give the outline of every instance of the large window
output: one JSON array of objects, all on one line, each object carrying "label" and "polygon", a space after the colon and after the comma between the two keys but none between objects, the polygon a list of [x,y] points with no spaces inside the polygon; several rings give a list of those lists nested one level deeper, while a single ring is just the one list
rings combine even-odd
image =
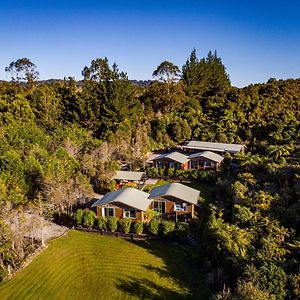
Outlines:
[{"label": "large window", "polygon": [[166,212],[165,207],[165,202],[163,201],[153,201],[153,210],[158,212],[160,213],[164,213]]},{"label": "large window", "polygon": [[107,217],[114,217],[115,215],[115,208],[107,207],[105,207],[104,210],[104,215]]},{"label": "large window", "polygon": [[174,205],[174,210],[177,211],[188,211],[188,204],[183,202],[184,203],[180,203],[176,202]]},{"label": "large window", "polygon": [[136,216],[136,210],[134,209],[127,209],[129,210],[125,210],[123,211],[124,217],[125,218],[134,218],[135,220]]}]

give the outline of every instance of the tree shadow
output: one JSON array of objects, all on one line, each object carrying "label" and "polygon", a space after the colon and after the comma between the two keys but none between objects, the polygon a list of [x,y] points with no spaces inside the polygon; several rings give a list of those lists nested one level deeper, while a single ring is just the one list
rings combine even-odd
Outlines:
[{"label": "tree shadow", "polygon": [[164,263],[165,267],[158,267],[151,265],[143,265],[142,267],[149,271],[154,272],[161,278],[169,278],[177,285],[173,288],[169,288],[152,281],[147,278],[139,278],[129,277],[128,280],[119,280],[116,287],[130,295],[143,299],[196,299],[200,300],[209,298],[209,292],[205,285],[205,280],[204,275],[201,271],[198,249],[190,247],[167,242],[157,241],[127,241],[145,249],[151,254],[162,259]]}]

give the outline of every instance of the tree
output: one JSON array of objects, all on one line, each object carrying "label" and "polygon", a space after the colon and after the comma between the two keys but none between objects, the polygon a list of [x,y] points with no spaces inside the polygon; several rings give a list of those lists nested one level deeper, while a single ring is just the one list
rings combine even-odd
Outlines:
[{"label": "tree", "polygon": [[83,222],[85,226],[89,229],[92,229],[93,226],[95,221],[96,216],[94,212],[89,210],[88,210],[84,212],[83,218]]},{"label": "tree", "polygon": [[5,68],[5,71],[10,73],[12,81],[17,82],[22,82],[27,81],[27,83],[30,87],[37,79],[38,81],[39,73],[36,69],[36,65],[27,58],[22,58],[17,60],[10,63],[8,67]]},{"label": "tree", "polygon": [[179,67],[168,61],[165,61],[161,63],[153,73],[152,76],[156,78],[160,81],[170,84],[176,82],[176,80],[178,80],[180,73]]},{"label": "tree", "polygon": [[108,230],[113,232],[117,229],[118,223],[118,218],[116,217],[110,217],[108,218],[107,219],[107,228]]},{"label": "tree", "polygon": [[119,218],[118,223],[120,230],[127,234],[129,233],[131,227],[131,223],[132,223],[131,219],[123,218],[124,219],[120,219]]},{"label": "tree", "polygon": [[74,219],[75,221],[77,226],[81,226],[82,224],[83,219],[84,215],[84,211],[82,209],[78,209],[74,214]]},{"label": "tree", "polygon": [[91,64],[89,67],[85,66],[82,72],[82,74],[84,78],[84,80],[91,80],[97,82],[108,82],[113,80],[119,78],[118,69],[116,64],[113,65],[112,69],[110,68],[109,63],[107,57],[103,58],[99,58],[92,60]]},{"label": "tree", "polygon": [[133,226],[133,229],[136,234],[142,234],[144,229],[144,225],[143,222],[135,222]]}]

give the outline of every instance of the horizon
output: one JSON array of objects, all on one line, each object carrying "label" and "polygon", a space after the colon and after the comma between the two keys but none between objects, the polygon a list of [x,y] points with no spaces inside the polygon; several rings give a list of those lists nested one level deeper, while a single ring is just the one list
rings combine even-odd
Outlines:
[{"label": "horizon", "polygon": [[23,57],[27,57],[36,65],[40,75],[40,80],[60,79],[71,76],[77,80],[82,80],[81,72],[84,67],[89,65],[92,59],[108,57],[110,64],[116,62],[120,70],[125,72],[130,80],[153,80],[152,73],[163,60],[171,61],[181,69],[194,47],[199,58],[205,57],[209,51],[216,51],[224,64],[233,86],[242,87],[252,84],[267,82],[269,78],[287,79],[300,77],[300,43],[299,39],[300,21],[296,14],[300,7],[299,3],[285,3],[281,1],[253,1],[249,4],[242,4],[237,1],[226,3],[216,1],[208,4],[203,1],[130,1],[130,3],[118,0],[108,2],[89,0],[84,2],[76,0],[71,5],[69,1],[44,1],[30,0],[22,3],[4,0],[0,12],[3,46],[0,55],[0,80],[10,80],[10,76],[3,70],[9,63]]}]

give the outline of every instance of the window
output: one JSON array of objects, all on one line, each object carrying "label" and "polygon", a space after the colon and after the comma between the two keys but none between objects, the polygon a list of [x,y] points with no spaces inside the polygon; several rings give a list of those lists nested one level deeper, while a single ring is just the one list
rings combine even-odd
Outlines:
[{"label": "window", "polygon": [[194,169],[198,169],[199,168],[198,161],[196,160],[191,160],[191,168]]},{"label": "window", "polygon": [[104,210],[104,215],[107,217],[114,217],[115,215],[115,208],[107,207],[105,207]]},{"label": "window", "polygon": [[187,203],[175,203],[174,206],[174,210],[177,211],[188,211],[188,207]]},{"label": "window", "polygon": [[136,216],[136,210],[134,209],[129,209],[127,210],[123,210],[123,217],[126,218],[134,218],[135,220]]},{"label": "window", "polygon": [[163,201],[153,201],[153,210],[160,213],[164,213],[166,212],[165,209],[165,202]]}]

